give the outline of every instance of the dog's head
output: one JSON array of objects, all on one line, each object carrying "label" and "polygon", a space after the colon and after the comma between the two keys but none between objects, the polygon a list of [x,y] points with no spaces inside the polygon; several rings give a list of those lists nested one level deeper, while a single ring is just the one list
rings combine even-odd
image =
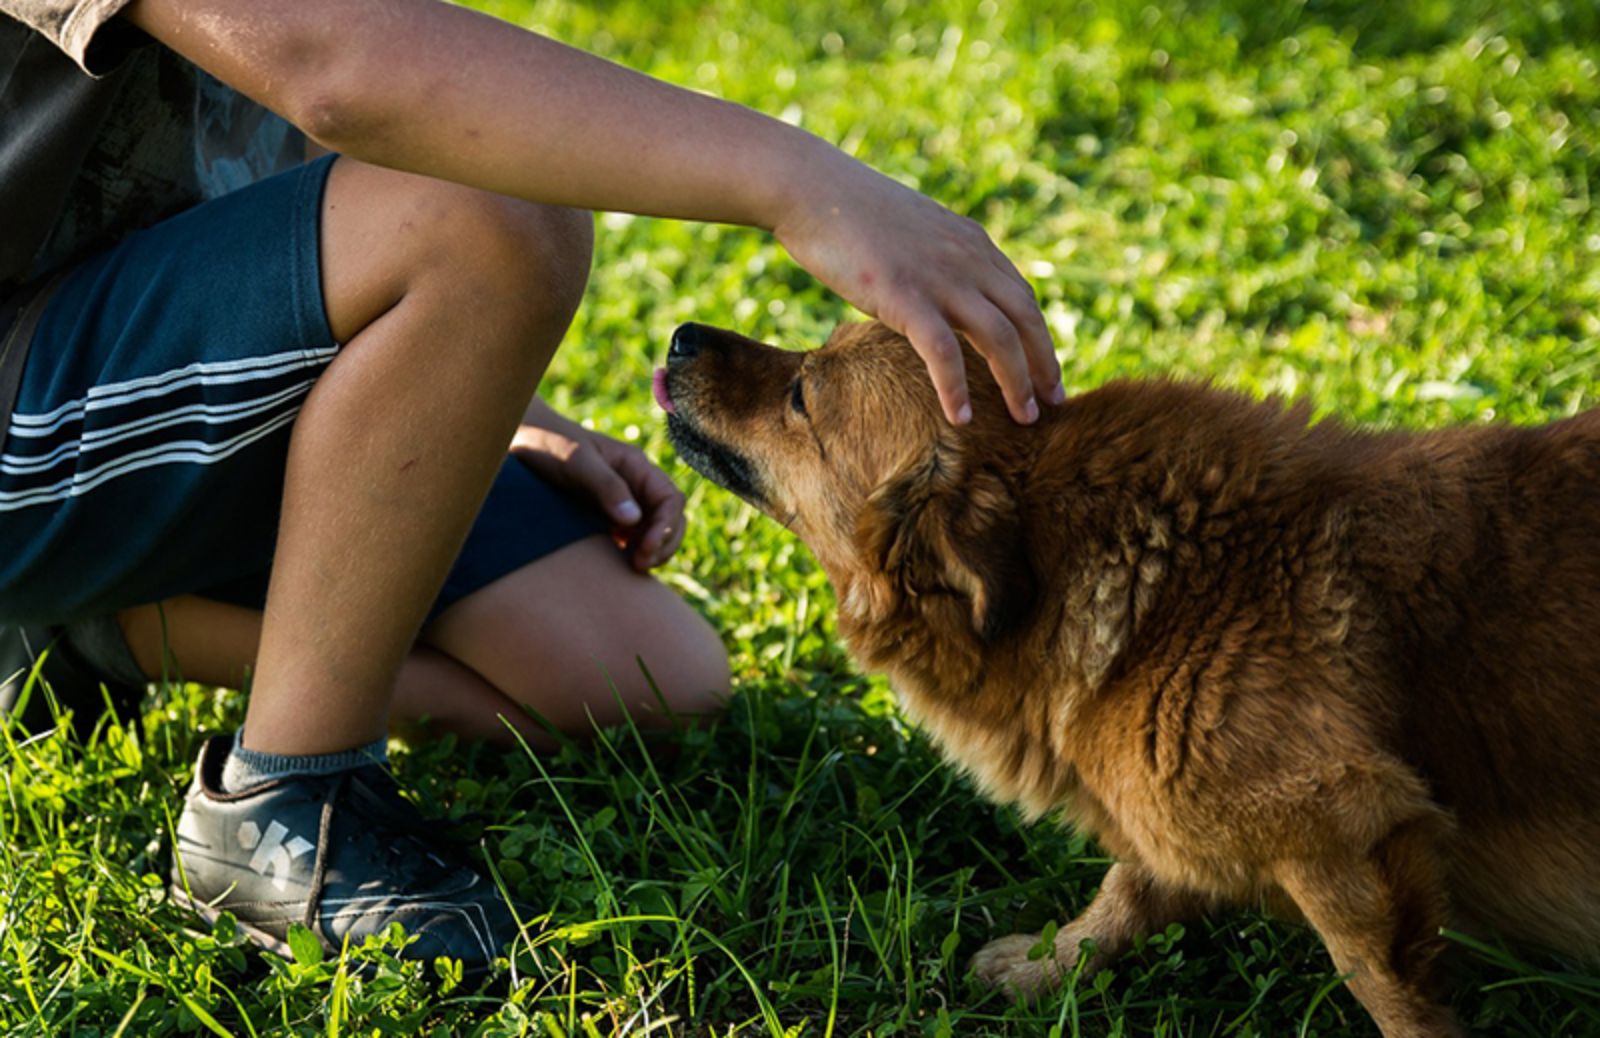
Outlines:
[{"label": "dog's head", "polygon": [[815,352],[789,352],[707,326],[684,324],[673,336],[666,369],[656,373],[656,398],[668,414],[669,435],[681,457],[697,470],[795,531],[810,546],[836,586],[844,615],[858,621],[885,621],[905,608],[948,613],[985,643],[993,643],[1017,628],[1032,610],[1036,591],[1014,485],[1018,436],[984,364],[969,350],[965,356],[976,418],[967,426],[952,429],[945,421],[925,367],[906,339],[875,322],[843,325]]}]

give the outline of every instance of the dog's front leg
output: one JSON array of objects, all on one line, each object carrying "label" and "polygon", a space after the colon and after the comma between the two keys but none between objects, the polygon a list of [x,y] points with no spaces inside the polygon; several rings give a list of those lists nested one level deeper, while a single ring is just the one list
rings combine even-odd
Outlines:
[{"label": "dog's front leg", "polygon": [[1097,895],[1082,914],[1057,932],[1051,953],[1033,960],[1028,953],[1039,944],[1039,935],[1013,935],[993,941],[976,953],[970,967],[983,983],[1006,990],[1013,998],[1028,998],[1057,986],[1078,964],[1081,941],[1093,940],[1097,954],[1083,967],[1086,974],[1099,969],[1125,952],[1137,938],[1163,930],[1168,924],[1202,914],[1210,905],[1204,897],[1160,883],[1143,865],[1119,861],[1108,872]]},{"label": "dog's front leg", "polygon": [[1280,863],[1273,871],[1278,883],[1320,935],[1338,970],[1350,975],[1349,988],[1376,1021],[1385,1038],[1455,1038],[1463,1034],[1449,1008],[1440,1001],[1435,962],[1446,943],[1439,930],[1448,917],[1445,890],[1430,825],[1419,823],[1399,828],[1364,858],[1299,860]]}]

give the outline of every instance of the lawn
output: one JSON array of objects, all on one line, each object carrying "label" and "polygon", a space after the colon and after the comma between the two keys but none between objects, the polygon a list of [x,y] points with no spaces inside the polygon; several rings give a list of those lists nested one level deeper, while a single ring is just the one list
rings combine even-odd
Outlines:
[{"label": "lawn", "polygon": [[[691,317],[797,347],[816,343],[848,311],[756,231],[603,215],[589,297],[546,385],[550,400],[601,429],[656,450],[689,492],[694,528],[664,577],[721,627],[733,656],[737,692],[722,722],[677,738],[675,756],[657,757],[627,730],[541,758],[446,742],[395,748],[396,769],[431,812],[487,812],[483,845],[506,884],[542,909],[531,980],[505,997],[463,993],[445,968],[397,964],[389,947],[354,950],[345,961],[278,961],[253,952],[227,922],[207,931],[166,902],[167,836],[200,739],[241,719],[239,694],[189,685],[158,688],[139,715],[103,719],[94,736],[0,734],[0,1030],[9,1035],[608,1035],[613,1034],[1375,1036],[1309,933],[1247,912],[1153,936],[1139,952],[1041,1005],[1014,1008],[964,977],[966,959],[988,938],[1072,915],[1093,893],[1107,862],[1083,837],[986,805],[896,713],[890,690],[853,666],[835,640],[830,589],[798,542],[671,459],[647,383],[673,326]],[[1600,6],[1593,0],[1407,0],[834,1],[726,0],[485,0],[485,9],[670,80],[758,107],[813,131],[985,224],[1035,283],[1074,390],[1117,376],[1174,373],[1310,400],[1318,413],[1380,426],[1547,420],[1588,407],[1600,381]],[[1459,1014],[1483,1035],[1600,1036],[1600,981],[1570,964],[1463,942],[1456,985]]]}]

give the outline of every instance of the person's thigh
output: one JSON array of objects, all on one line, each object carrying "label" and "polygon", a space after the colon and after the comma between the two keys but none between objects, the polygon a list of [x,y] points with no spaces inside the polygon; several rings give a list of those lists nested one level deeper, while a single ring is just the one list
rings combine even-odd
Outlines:
[{"label": "person's thigh", "polygon": [[0,465],[0,621],[50,623],[107,613],[131,603],[156,600],[260,568],[271,549],[289,430],[313,382],[339,352],[321,303],[317,240],[320,202],[329,163],[307,165],[181,214],[81,263],[62,279],[35,331]]},{"label": "person's thigh", "polygon": [[53,297],[36,331],[0,466],[0,622],[61,623],[251,579],[266,572],[274,550],[291,429],[311,388],[362,328],[392,312],[421,282],[446,301],[439,309],[438,364],[476,365],[471,336],[450,322],[459,300],[470,300],[475,313],[506,306],[557,317],[569,313],[586,278],[590,255],[590,215],[507,198],[330,156],[207,203],[138,233],[73,268]]},{"label": "person's thigh", "polygon": [[[113,620],[114,633],[95,638],[87,646],[76,642],[73,647],[98,676],[138,675],[138,680],[192,680],[206,685],[247,689],[260,640],[263,611],[190,594],[121,611]],[[391,726],[404,734],[450,732],[467,739],[487,739],[510,745],[520,737],[536,748],[547,749],[551,744],[543,729],[518,707],[471,670],[440,651],[416,645],[399,668],[391,711]]]}]

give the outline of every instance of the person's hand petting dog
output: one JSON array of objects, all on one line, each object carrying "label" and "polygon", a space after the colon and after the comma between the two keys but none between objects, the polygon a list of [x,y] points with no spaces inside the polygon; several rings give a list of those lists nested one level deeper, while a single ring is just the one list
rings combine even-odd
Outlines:
[{"label": "person's hand petting dog", "polygon": [[963,333],[987,362],[1014,419],[1028,425],[1039,417],[1039,402],[1061,404],[1066,397],[1052,339],[1029,284],[978,224],[831,148],[814,151],[815,174],[796,178],[800,188],[771,227],[781,244],[806,269],[856,307],[908,338],[928,369],[947,420],[960,425],[971,418],[970,399],[957,331]]},{"label": "person's hand petting dog", "polygon": [[682,543],[685,526],[683,492],[640,449],[592,431],[557,413],[541,400],[534,400],[512,440],[511,451],[517,458],[547,481],[591,497],[612,523],[612,535],[634,569],[642,573],[668,561]]}]

